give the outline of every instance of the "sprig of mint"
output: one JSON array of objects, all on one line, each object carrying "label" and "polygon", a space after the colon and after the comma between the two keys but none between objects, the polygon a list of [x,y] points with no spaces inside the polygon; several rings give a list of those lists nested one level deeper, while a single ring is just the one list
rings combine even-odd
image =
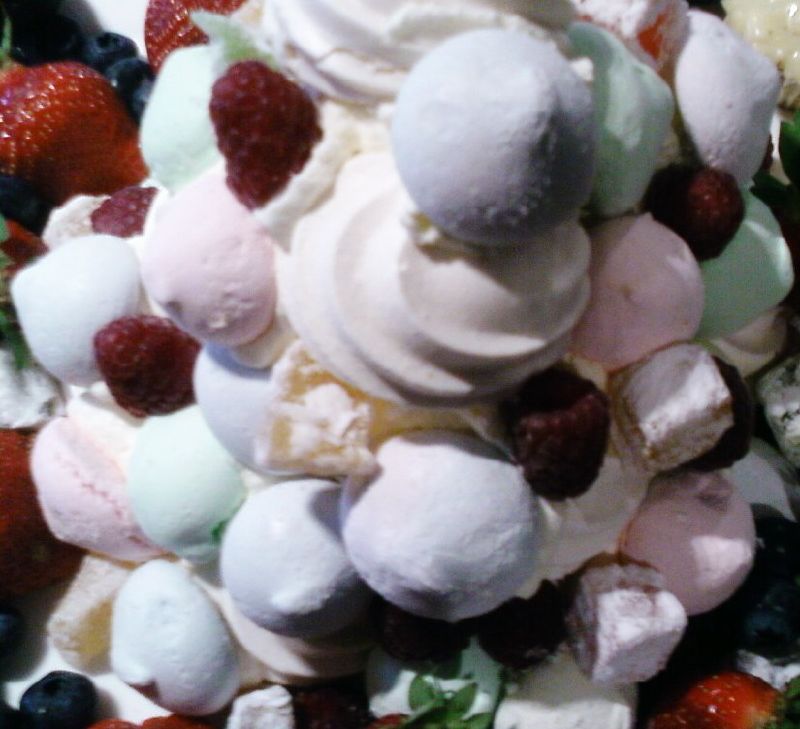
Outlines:
[{"label": "sprig of mint", "polygon": [[[7,278],[4,271],[12,264],[12,260],[0,250],[0,339],[7,344],[13,356],[15,366],[19,371],[25,368],[31,363],[31,356],[30,351],[21,332],[8,288]],[[0,242],[6,241],[8,234],[4,221],[0,217]]]},{"label": "sprig of mint", "polygon": [[779,701],[776,719],[768,725],[765,729],[800,729],[800,675],[791,680],[785,688]]},{"label": "sprig of mint", "polygon": [[752,193],[767,204],[778,217],[793,223],[800,223],[800,111],[797,111],[792,121],[781,123],[778,151],[788,182],[784,182],[765,171],[760,171],[755,175]]},{"label": "sprig of mint", "polygon": [[504,684],[502,680],[492,711],[467,716],[474,702],[478,691],[478,684],[472,681],[456,691],[446,691],[436,679],[418,674],[411,683],[408,698],[412,713],[400,726],[405,729],[491,729],[498,706],[504,695]]}]

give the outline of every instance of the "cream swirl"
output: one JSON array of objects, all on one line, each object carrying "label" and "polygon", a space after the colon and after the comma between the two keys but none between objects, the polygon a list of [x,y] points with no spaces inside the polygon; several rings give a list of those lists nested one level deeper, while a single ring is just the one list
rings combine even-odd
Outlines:
[{"label": "cream swirl", "polygon": [[496,27],[519,30],[546,37],[554,30],[563,30],[573,17],[572,7],[567,0],[543,0],[533,3],[521,0],[285,0],[274,0],[265,7],[262,24],[264,32],[281,66],[301,81],[330,96],[350,101],[375,102],[391,100],[396,94],[407,71],[422,55],[447,37],[476,28]]},{"label": "cream swirl", "polygon": [[448,246],[424,247],[416,245],[404,222],[411,205],[388,153],[362,154],[345,164],[332,197],[302,219],[296,227],[289,259],[282,265],[288,317],[317,360],[341,378],[376,397],[409,404],[459,405],[493,396],[513,388],[533,372],[545,369],[563,356],[572,329],[587,303],[589,246],[587,237],[577,222],[564,223],[527,245],[502,252],[477,252],[451,240]]}]

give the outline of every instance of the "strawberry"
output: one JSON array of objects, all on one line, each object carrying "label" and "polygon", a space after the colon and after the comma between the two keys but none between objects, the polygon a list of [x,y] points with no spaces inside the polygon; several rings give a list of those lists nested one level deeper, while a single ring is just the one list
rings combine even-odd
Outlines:
[{"label": "strawberry", "polygon": [[0,251],[10,259],[10,264],[2,268],[2,275],[9,280],[24,266],[34,258],[46,253],[48,249],[41,239],[13,220],[6,220],[6,227],[10,236],[0,244]]},{"label": "strawberry", "polygon": [[388,714],[377,719],[368,725],[367,729],[388,729],[402,725],[409,717],[405,714]]},{"label": "strawberry", "polygon": [[2,429],[0,433],[0,538],[0,599],[4,600],[30,593],[71,576],[78,567],[82,551],[58,541],[50,534],[39,506],[29,464],[29,456],[32,436],[16,430]]},{"label": "strawberry", "polygon": [[155,717],[144,720],[141,724],[136,724],[120,719],[105,719],[94,723],[87,729],[211,729],[209,724],[193,717],[186,717],[172,714],[167,716]]},{"label": "strawberry", "polygon": [[150,0],[146,10],[145,23],[145,44],[148,60],[154,71],[158,71],[168,55],[178,48],[204,44],[209,38],[191,21],[190,12],[198,10],[227,15],[239,8],[245,0]]},{"label": "strawberry", "polygon": [[292,176],[303,168],[322,133],[318,124],[316,106],[300,87],[279,73],[256,61],[246,61],[232,66],[213,86],[210,114],[216,133],[219,148],[227,162],[227,184],[242,204],[251,209],[264,204],[284,187]]},{"label": "strawberry", "polygon": [[57,205],[77,194],[111,194],[119,188],[138,183],[147,171],[139,150],[137,128],[109,82],[97,71],[77,62],[55,62],[30,67],[12,66],[0,73],[0,173],[20,177],[31,185],[52,204]]},{"label": "strawberry", "polygon": [[124,238],[139,235],[143,232],[145,220],[151,204],[157,192],[156,188],[148,187],[131,186],[119,190],[92,212],[91,217],[92,228],[95,233],[103,233]]},{"label": "strawberry", "polygon": [[694,683],[673,702],[650,718],[646,729],[760,729],[772,723],[781,709],[780,693],[766,682],[754,676],[734,671],[727,671],[704,677]]},{"label": "strawberry", "polygon": [[94,338],[95,354],[98,366],[116,402],[134,416],[159,415],[171,413],[194,402],[192,379],[194,364],[199,351],[199,343],[168,320],[157,316],[143,315],[116,319],[99,331]]}]

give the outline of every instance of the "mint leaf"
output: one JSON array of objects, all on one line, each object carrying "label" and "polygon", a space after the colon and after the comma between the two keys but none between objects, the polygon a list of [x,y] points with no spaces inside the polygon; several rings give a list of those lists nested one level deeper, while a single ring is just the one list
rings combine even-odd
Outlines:
[{"label": "mint leaf", "polygon": [[0,335],[9,347],[12,353],[14,359],[15,367],[19,370],[25,369],[31,363],[31,355],[28,347],[15,321],[0,307]]},{"label": "mint leaf", "polygon": [[480,713],[472,716],[462,722],[465,729],[491,729],[494,717],[492,713]]},{"label": "mint leaf", "polygon": [[[7,240],[9,236],[8,229],[6,225],[5,220],[1,215],[0,218],[0,243],[1,243]],[[0,255],[4,255],[1,251]],[[2,264],[0,264],[0,267],[2,267]]]},{"label": "mint leaf", "polygon": [[448,701],[449,708],[452,713],[454,718],[461,718],[467,713],[474,703],[478,688],[477,683],[471,683],[458,690]]},{"label": "mint leaf", "polygon": [[779,152],[784,171],[789,179],[796,187],[800,188],[800,111],[798,111],[791,122],[782,122],[779,143]]},{"label": "mint leaf", "polygon": [[434,703],[440,696],[437,697],[437,692],[435,686],[422,675],[417,675],[413,680],[410,687],[408,697],[409,704],[412,710],[416,712]]},{"label": "mint leaf", "polygon": [[781,210],[785,209],[789,206],[791,198],[791,187],[785,184],[767,172],[762,170],[756,173],[753,179],[752,193],[773,210]]}]

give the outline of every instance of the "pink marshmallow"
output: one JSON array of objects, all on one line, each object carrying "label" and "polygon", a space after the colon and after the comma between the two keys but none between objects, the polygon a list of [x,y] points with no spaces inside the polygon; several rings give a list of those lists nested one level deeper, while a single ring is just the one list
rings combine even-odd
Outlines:
[{"label": "pink marshmallow", "polygon": [[627,528],[620,551],[628,557],[651,565],[662,573],[666,581],[666,588],[680,600],[688,615],[703,613],[721,604],[742,584],[752,565],[755,547],[755,529],[752,513],[748,504],[719,472],[709,473],[684,472],[654,480],[645,500]]},{"label": "pink marshmallow", "polygon": [[704,288],[698,264],[686,243],[677,235],[646,214],[638,217],[621,217],[605,223],[590,231],[592,243],[592,254],[590,267],[591,295],[587,309],[573,334],[572,352],[587,359],[597,361],[611,370],[627,365],[670,343],[690,339],[698,329],[704,306]]},{"label": "pink marshmallow", "polygon": [[213,170],[183,188],[158,212],[153,229],[146,241],[142,264],[142,276],[149,295],[163,307],[176,324],[197,338],[226,346],[236,346],[250,342],[266,331],[273,321],[276,301],[276,291],[273,243],[267,231],[247,209],[239,203],[227,187],[222,170]]},{"label": "pink marshmallow", "polygon": [[89,433],[67,416],[51,420],[38,434],[31,454],[31,467],[39,501],[46,521],[53,534],[62,541],[124,561],[144,561],[157,555],[161,551],[147,540],[135,521],[129,503],[126,491],[126,478],[123,469]]}]

